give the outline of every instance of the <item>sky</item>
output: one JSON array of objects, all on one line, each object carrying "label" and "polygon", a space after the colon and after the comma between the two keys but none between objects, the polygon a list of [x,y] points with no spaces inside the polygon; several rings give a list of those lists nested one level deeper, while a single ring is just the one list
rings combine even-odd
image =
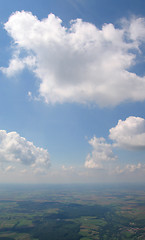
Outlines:
[{"label": "sky", "polygon": [[84,183],[145,182],[145,43],[145,2],[141,0],[58,0],[38,0],[12,1],[6,0],[1,3],[0,14],[0,115],[0,183]]}]

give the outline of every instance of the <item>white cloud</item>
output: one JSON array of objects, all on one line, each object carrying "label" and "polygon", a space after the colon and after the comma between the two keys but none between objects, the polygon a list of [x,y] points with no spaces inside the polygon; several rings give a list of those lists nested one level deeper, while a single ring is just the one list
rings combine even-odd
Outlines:
[{"label": "white cloud", "polygon": [[124,168],[120,168],[120,166],[117,166],[114,171],[114,173],[120,174],[125,173],[132,173],[136,171],[137,170],[143,170],[144,172],[145,168],[145,164],[137,163],[139,164],[127,164]]},{"label": "white cloud", "polygon": [[13,171],[15,168],[16,167],[10,165],[5,168],[5,172]]},{"label": "white cloud", "polygon": [[29,100],[32,100],[32,92],[30,91],[28,91],[28,96]]},{"label": "white cloud", "polygon": [[10,64],[8,68],[0,68],[3,72],[10,76],[16,72],[21,70],[25,67],[29,67],[40,80],[39,95],[48,103],[78,102],[79,103],[94,103],[101,106],[116,105],[126,100],[133,101],[141,101],[145,100],[145,77],[141,77],[129,71],[129,68],[135,64],[137,54],[138,54],[142,41],[145,41],[145,18],[134,18],[124,23],[121,28],[117,28],[112,24],[106,24],[100,29],[90,23],[84,22],[80,19],[75,20],[70,22],[70,28],[65,28],[62,24],[62,20],[50,13],[47,18],[40,21],[29,12],[21,12],[15,12],[9,19],[5,25],[5,29],[12,38],[17,51],[24,51],[28,54],[24,58],[20,55],[11,59]]},{"label": "white cloud", "polygon": [[4,164],[10,163],[11,165],[6,168],[6,171],[11,170],[14,166],[21,165],[30,166],[35,169],[38,168],[48,168],[50,165],[50,161],[48,152],[45,149],[37,147],[31,142],[27,141],[25,138],[21,137],[18,133],[14,132],[10,132],[8,133],[4,130],[0,130],[0,161]]},{"label": "white cloud", "polygon": [[75,169],[76,168],[72,166],[68,166],[62,165],[62,167],[61,167],[63,171],[74,171]]},{"label": "white cloud", "polygon": [[19,172],[23,174],[27,173],[27,170],[25,169],[23,169]]},{"label": "white cloud", "polygon": [[24,65],[22,61],[21,60],[17,58],[13,58],[10,62],[9,67],[7,68],[1,67],[2,72],[8,76],[8,77],[12,76],[17,73],[21,72],[20,71],[24,69]]},{"label": "white cloud", "polygon": [[34,167],[33,173],[35,174],[42,175],[46,174],[47,170],[47,169],[40,167],[36,167],[35,169]]},{"label": "white cloud", "polygon": [[143,168],[143,164],[139,163],[136,165],[134,164],[130,164],[126,165],[125,169],[130,172],[133,172],[137,170],[138,169],[139,169]]},{"label": "white cloud", "polygon": [[[112,144],[108,144],[104,138],[99,138],[93,137],[89,142],[89,143],[93,148],[92,152],[87,155],[85,163],[85,167],[89,168],[104,169],[109,165],[106,164],[112,161],[112,160],[116,160],[118,157],[113,154],[112,148],[118,147],[119,148],[123,148],[129,150],[145,150],[145,119],[139,117],[129,116],[125,121],[119,120],[117,125],[113,128],[112,128],[108,131],[110,132],[109,137],[113,142]],[[129,172],[133,172],[138,169],[142,169],[143,165],[139,163],[137,165],[133,164],[127,164],[124,168],[116,167],[112,163],[111,166],[112,170],[117,173]]]},{"label": "white cloud", "polygon": [[137,19],[134,17],[131,22],[131,23],[129,27],[130,38],[133,40],[138,41],[144,41],[145,35],[145,18],[137,18]]},{"label": "white cloud", "polygon": [[145,150],[145,119],[139,117],[129,116],[125,121],[119,120],[117,126],[114,126],[116,127],[109,129],[110,133],[109,137],[114,141],[114,146],[118,146],[119,147],[128,149],[133,150],[138,150],[142,149]]},{"label": "white cloud", "polygon": [[9,67],[7,68],[1,67],[0,70],[9,77],[13,76],[15,74],[19,73],[26,67],[33,69],[33,68],[35,65],[35,57],[31,56],[26,57],[22,59],[19,58],[19,56],[18,52],[16,52],[11,60],[9,64]]},{"label": "white cloud", "polygon": [[113,161],[117,159],[117,157],[113,154],[112,149],[112,148],[111,144],[106,143],[105,139],[103,138],[99,138],[93,137],[89,142],[89,143],[93,148],[93,150],[91,154],[88,154],[87,159],[86,157],[85,167],[87,168],[91,168],[102,169],[104,168],[104,164],[107,162]]}]

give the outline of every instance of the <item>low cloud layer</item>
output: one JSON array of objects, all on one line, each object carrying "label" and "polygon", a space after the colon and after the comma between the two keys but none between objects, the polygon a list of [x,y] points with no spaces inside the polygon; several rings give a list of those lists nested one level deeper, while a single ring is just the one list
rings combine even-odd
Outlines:
[{"label": "low cloud layer", "polygon": [[37,17],[28,12],[23,11],[21,12],[15,12],[8,20],[4,27],[13,40],[15,50],[7,68],[1,66],[1,71],[9,77],[21,71],[26,67],[30,69],[40,80],[39,95],[46,103],[55,103],[74,102],[86,104],[91,103],[95,103],[102,107],[105,106],[116,105],[127,100],[132,101],[145,101],[145,76],[141,77],[128,69],[136,64],[137,56],[142,53],[142,44],[145,40],[145,18],[133,18],[129,20],[123,20],[119,28],[110,23],[103,25],[101,30],[91,23],[84,22],[80,19],[71,21],[69,28],[64,27],[61,19],[50,13],[47,18],[40,21]]},{"label": "low cloud layer", "polygon": [[128,164],[123,168],[121,168],[118,166],[115,168],[114,173],[120,174],[127,173],[132,173],[139,170],[145,171],[145,164],[137,163],[139,164]]},{"label": "low cloud layer", "polygon": [[109,134],[110,139],[114,141],[114,145],[119,147],[128,149],[133,150],[141,150],[141,149],[145,150],[145,119],[139,117],[135,117],[131,116],[130,117],[125,120],[126,121],[119,120],[117,125],[109,130],[110,132],[110,136]]},{"label": "low cloud layer", "polygon": [[0,130],[0,161],[3,165],[7,164],[6,171],[14,170],[15,166],[20,166],[31,167],[34,172],[39,169],[45,169],[49,167],[50,165],[50,161],[48,152],[45,149],[37,147],[31,142],[27,141],[25,138],[21,137],[18,133],[14,132],[10,132],[8,133],[4,130]]}]

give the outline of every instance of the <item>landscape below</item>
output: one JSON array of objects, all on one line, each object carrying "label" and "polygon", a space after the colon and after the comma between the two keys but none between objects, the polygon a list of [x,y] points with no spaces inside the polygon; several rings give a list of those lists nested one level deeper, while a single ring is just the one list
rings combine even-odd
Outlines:
[{"label": "landscape below", "polygon": [[134,186],[129,184],[123,185],[113,185],[0,185],[0,240],[50,240],[103,240],[125,240],[130,239],[134,240],[139,239],[145,239],[145,185],[138,185]]}]

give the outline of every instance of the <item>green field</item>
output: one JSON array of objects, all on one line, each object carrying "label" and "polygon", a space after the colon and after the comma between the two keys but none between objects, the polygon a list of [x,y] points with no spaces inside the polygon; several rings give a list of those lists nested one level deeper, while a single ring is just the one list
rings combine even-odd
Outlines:
[{"label": "green field", "polygon": [[7,240],[72,240],[108,240],[145,239],[145,186],[113,186],[77,185],[43,185],[34,186],[18,185],[0,185],[0,239]]}]

